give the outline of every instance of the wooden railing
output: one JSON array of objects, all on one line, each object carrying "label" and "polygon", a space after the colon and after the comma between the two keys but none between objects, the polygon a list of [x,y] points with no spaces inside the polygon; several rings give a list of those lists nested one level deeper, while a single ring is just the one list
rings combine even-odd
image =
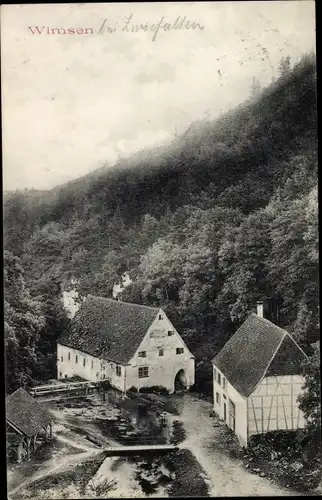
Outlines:
[{"label": "wooden railing", "polygon": [[106,379],[98,381],[93,381],[71,382],[50,384],[39,386],[33,387],[28,390],[31,395],[36,398],[36,397],[48,395],[63,394],[81,393],[85,394],[101,387],[102,387],[103,383],[109,381]]}]

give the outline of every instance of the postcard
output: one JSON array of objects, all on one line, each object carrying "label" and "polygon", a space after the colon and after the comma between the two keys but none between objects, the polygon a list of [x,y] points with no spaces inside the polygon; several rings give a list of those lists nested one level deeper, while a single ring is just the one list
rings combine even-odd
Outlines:
[{"label": "postcard", "polygon": [[318,185],[315,5],[314,1],[272,1],[13,4],[1,6],[1,37],[4,242],[4,338],[7,474],[7,497],[12,499],[274,496],[321,495],[321,428],[318,248]]}]

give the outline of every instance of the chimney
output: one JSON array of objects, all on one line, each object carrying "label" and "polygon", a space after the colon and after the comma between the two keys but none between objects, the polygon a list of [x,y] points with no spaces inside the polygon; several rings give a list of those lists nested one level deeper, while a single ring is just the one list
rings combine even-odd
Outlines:
[{"label": "chimney", "polygon": [[263,314],[263,303],[262,301],[258,301],[257,304],[257,315],[262,318],[264,317]]}]

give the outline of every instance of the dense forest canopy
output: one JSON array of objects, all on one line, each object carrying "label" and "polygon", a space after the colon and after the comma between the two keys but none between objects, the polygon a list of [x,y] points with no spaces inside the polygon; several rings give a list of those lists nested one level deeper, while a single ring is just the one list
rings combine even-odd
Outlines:
[{"label": "dense forest canopy", "polygon": [[[122,293],[123,300],[163,307],[196,357],[197,389],[211,382],[212,375],[210,361],[255,306],[257,300],[264,300],[266,316],[293,333],[300,344],[310,354],[319,338],[318,323],[318,219],[316,77],[315,56],[308,55],[292,68],[288,59],[281,62],[279,76],[265,89],[251,88],[249,100],[214,121],[206,120],[195,123],[169,145],[138,153],[117,163],[114,168],[101,168],[93,173],[47,192],[27,190],[4,194],[4,220],[7,278],[5,294],[7,362],[16,370],[7,382],[10,391],[31,381],[55,376],[55,344],[68,322],[61,300],[62,292],[76,286],[81,298],[89,293],[111,298],[114,284],[121,281],[125,271],[133,281]],[[12,281],[22,283],[17,296]]]}]

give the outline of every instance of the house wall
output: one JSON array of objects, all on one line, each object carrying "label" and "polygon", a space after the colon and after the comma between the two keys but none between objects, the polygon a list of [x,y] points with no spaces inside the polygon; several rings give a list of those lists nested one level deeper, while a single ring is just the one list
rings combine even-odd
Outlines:
[{"label": "house wall", "polygon": [[287,376],[273,376],[265,377],[248,399],[248,436],[250,436],[276,430],[294,430],[304,428],[305,424],[303,412],[299,408],[297,398],[301,392],[304,381],[303,377],[296,375],[289,375]]},{"label": "house wall", "polygon": [[[57,378],[60,379],[69,378],[77,375],[87,380],[94,381],[109,379],[111,385],[120,390],[124,390],[125,367],[120,365],[121,369],[121,376],[116,375],[116,368],[117,364],[113,362],[92,356],[79,350],[67,347],[57,343]],[[78,357],[78,363],[76,363],[76,354]],[[70,360],[68,360],[68,355],[70,352]],[[85,358],[85,367],[83,362]]]},{"label": "house wall", "polygon": [[[174,383],[176,374],[183,368],[188,389],[195,383],[195,359],[167,317],[161,309],[148,330],[135,354],[126,366],[121,366],[121,376],[116,375],[116,363],[94,357],[79,350],[66,347],[57,343],[57,369],[58,379],[68,378],[77,375],[87,380],[97,381],[108,378],[112,386],[122,391],[126,390],[133,386],[137,388],[158,385],[166,387],[170,392],[174,392]],[[139,367],[149,367],[149,376],[145,378],[139,378]],[[146,357],[141,357],[137,354],[142,351],[146,351]],[[176,348],[182,348],[184,353],[176,354]],[[163,348],[163,356],[159,355],[159,350]],[[169,336],[168,331],[173,331],[173,335]],[[76,364],[76,354],[79,358]],[[85,358],[85,367],[82,363]],[[70,360],[67,359],[70,352]],[[161,314],[162,319],[158,319]]]},{"label": "house wall", "polygon": [[[213,406],[214,410],[222,420],[226,423],[229,428],[232,428],[229,419],[229,399],[235,404],[235,429],[234,431],[242,447],[247,445],[247,399],[242,396],[229,382],[223,375],[221,371],[213,364]],[[224,417],[224,403],[226,403],[226,420]],[[218,372],[221,377],[221,384],[218,383]],[[219,396],[219,402],[216,401],[218,392]],[[224,389],[223,385],[223,380],[226,380]]]},{"label": "house wall", "polygon": [[[168,389],[170,393],[174,391],[174,383],[176,375],[182,368],[184,371],[187,389],[195,383],[195,359],[167,317],[164,311],[160,310],[155,320],[153,321],[135,354],[126,367],[126,380],[125,382],[126,390],[133,386],[138,388],[156,385],[160,385]],[[147,378],[139,378],[138,373],[140,367],[148,367],[149,375]],[[176,354],[176,348],[183,348],[183,354]],[[138,353],[142,351],[146,351],[146,357],[139,357]],[[163,349],[163,356],[159,355],[159,349]],[[173,335],[169,336],[168,331],[173,331]],[[160,314],[163,319],[158,319]]]}]

